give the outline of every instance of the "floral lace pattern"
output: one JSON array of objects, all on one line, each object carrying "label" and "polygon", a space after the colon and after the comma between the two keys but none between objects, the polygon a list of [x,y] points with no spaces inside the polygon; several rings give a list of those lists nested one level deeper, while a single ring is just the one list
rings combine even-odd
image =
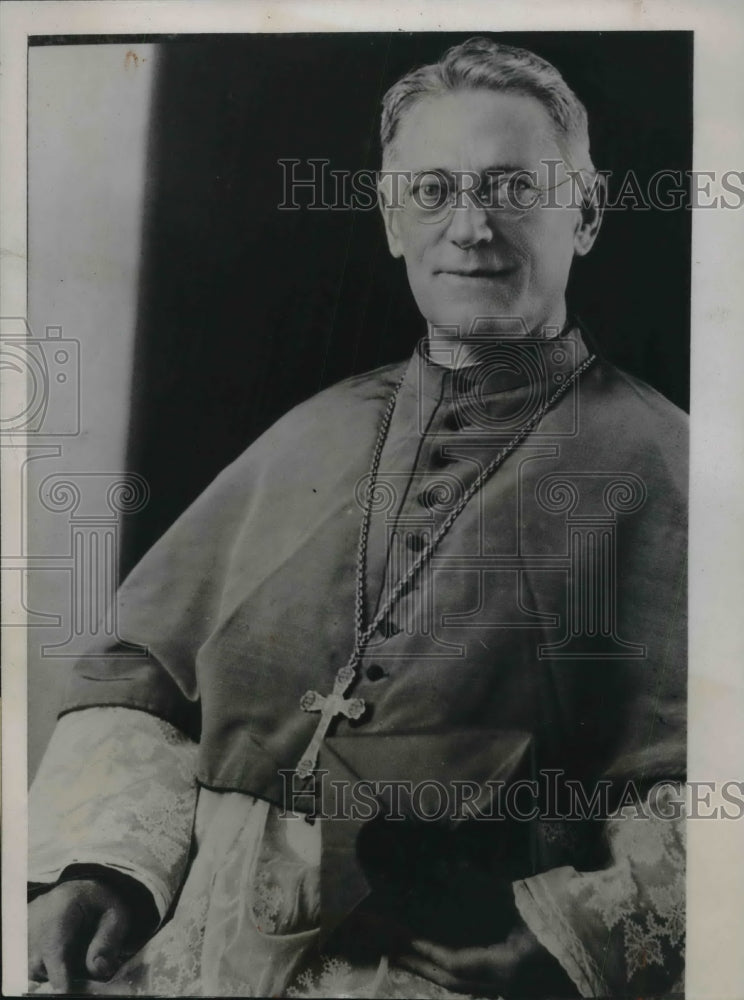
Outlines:
[{"label": "floral lace pattern", "polygon": [[[685,858],[682,822],[657,819],[640,820],[634,817],[635,810],[626,809],[608,829],[614,855],[622,857],[613,891],[601,891],[587,894],[576,882],[573,892],[600,915],[606,927],[611,930],[620,924],[624,942],[627,983],[633,987],[649,965],[662,966],[676,954],[683,954],[685,926]],[[610,890],[609,879],[605,878],[598,889]]]},{"label": "floral lace pattern", "polygon": [[281,888],[272,882],[268,872],[264,870],[258,873],[254,887],[253,912],[259,929],[266,933],[276,933],[277,923],[284,898]]},{"label": "floral lace pattern", "polygon": [[671,813],[668,807],[679,800],[679,789],[665,788],[658,797],[654,811],[639,812],[635,806],[622,809],[606,826],[613,861],[607,869],[586,873],[565,866],[515,885],[515,894],[521,914],[541,942],[557,957],[584,995],[664,994],[677,986],[683,971],[685,922],[685,866],[684,817]]},{"label": "floral lace pattern", "polygon": [[364,970],[355,969],[345,960],[333,957],[322,956],[320,970],[315,974],[308,970],[298,976],[293,986],[288,988],[286,995],[291,998],[307,998],[313,1000],[324,998],[375,998],[381,1000],[465,1000],[466,995],[453,992],[406,970],[389,966],[386,960],[382,960],[377,970],[372,969]]},{"label": "floral lace pattern", "polygon": [[[168,724],[142,712],[118,707],[74,712],[61,719],[30,793],[31,880],[44,883],[55,882],[68,864],[79,863],[109,864],[140,880],[152,891],[162,917],[171,909],[170,918],[109,983],[89,984],[94,995],[368,997],[443,1000],[460,996],[382,960],[378,968],[352,965],[341,957],[317,956],[321,822],[312,826],[299,819],[281,819],[268,803],[237,793],[198,792],[192,776],[196,746]],[[562,964],[583,996],[664,994],[682,980],[685,917],[684,828],[682,819],[639,818],[636,808],[621,811],[606,827],[613,861],[601,871],[581,872],[562,866],[514,885],[515,898],[522,917],[540,941]],[[544,839],[563,850],[566,830],[554,830]],[[199,846],[187,874],[193,832]]]},{"label": "floral lace pattern", "polygon": [[70,713],[60,719],[29,793],[29,881],[54,884],[68,865],[83,863],[108,865],[140,880],[151,892],[162,919],[183,880],[190,846],[197,792],[194,776],[196,745],[166,722],[142,712],[117,706]]},{"label": "floral lace pattern", "polygon": [[107,986],[107,991],[116,995],[201,996],[202,951],[209,900],[207,891],[188,899],[183,907],[179,906],[177,919],[173,919],[132,959],[124,966]]}]

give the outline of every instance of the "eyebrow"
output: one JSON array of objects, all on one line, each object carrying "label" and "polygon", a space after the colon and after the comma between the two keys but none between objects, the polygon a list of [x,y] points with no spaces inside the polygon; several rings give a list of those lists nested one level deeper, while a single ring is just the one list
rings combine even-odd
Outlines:
[{"label": "eyebrow", "polygon": [[480,171],[474,171],[449,168],[450,167],[424,167],[411,172],[414,178],[426,173],[451,175],[469,173],[474,173],[479,176],[483,176],[489,173],[497,173],[532,172],[531,168],[522,165],[510,164],[498,164],[491,165]]}]

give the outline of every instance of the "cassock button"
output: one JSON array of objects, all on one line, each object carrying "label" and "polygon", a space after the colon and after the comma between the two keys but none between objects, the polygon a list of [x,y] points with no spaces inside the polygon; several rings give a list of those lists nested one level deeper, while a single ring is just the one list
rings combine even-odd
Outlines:
[{"label": "cassock button", "polygon": [[367,668],[366,673],[367,678],[371,681],[374,682],[382,679],[386,674],[382,667],[378,664],[373,663]]}]

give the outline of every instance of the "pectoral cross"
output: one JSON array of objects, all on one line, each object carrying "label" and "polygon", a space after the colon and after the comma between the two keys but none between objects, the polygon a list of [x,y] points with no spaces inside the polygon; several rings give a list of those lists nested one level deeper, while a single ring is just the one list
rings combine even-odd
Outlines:
[{"label": "pectoral cross", "polygon": [[344,694],[353,680],[355,671],[352,666],[348,665],[338,671],[331,694],[324,696],[315,691],[308,690],[300,700],[301,710],[308,712],[321,712],[317,728],[296,769],[298,776],[302,779],[309,778],[317,766],[317,761],[320,747],[331,723],[336,716],[341,715],[350,719],[359,719],[363,714],[366,707],[364,700],[360,698],[345,698]]}]

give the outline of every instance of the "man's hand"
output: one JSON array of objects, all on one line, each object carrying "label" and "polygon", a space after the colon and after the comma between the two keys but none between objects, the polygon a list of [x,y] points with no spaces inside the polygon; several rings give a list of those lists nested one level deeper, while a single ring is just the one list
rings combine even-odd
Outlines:
[{"label": "man's hand", "polygon": [[48,981],[56,992],[70,992],[72,978],[101,980],[109,979],[127,956],[126,947],[131,945],[134,911],[121,892],[104,881],[93,879],[81,879],[61,883],[32,901],[29,906],[28,928],[29,948],[29,979],[36,981]]},{"label": "man's hand", "polygon": [[396,958],[398,964],[452,991],[480,995],[500,995],[506,997],[574,997],[578,995],[576,989],[559,964],[542,946],[520,918],[503,942],[487,947],[452,948],[426,941],[418,940],[411,941],[411,952]]}]

